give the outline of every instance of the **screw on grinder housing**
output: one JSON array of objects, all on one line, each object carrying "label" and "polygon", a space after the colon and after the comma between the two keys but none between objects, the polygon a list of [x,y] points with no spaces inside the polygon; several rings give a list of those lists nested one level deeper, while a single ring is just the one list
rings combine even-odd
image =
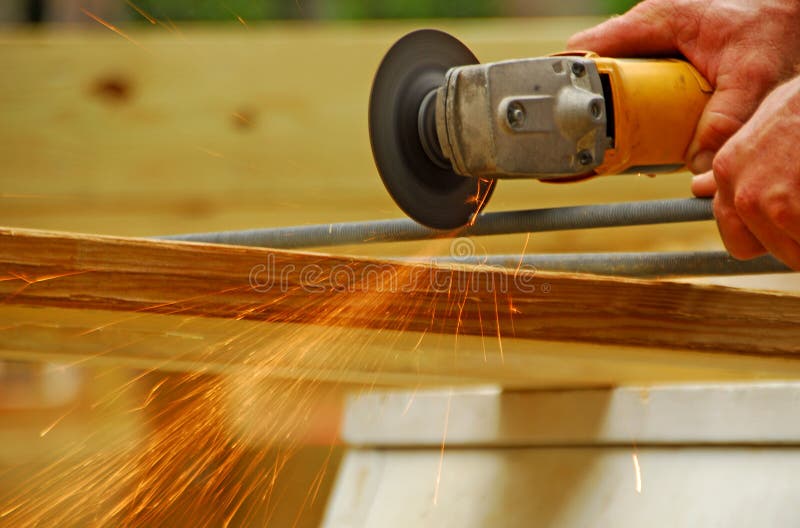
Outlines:
[{"label": "screw on grinder housing", "polygon": [[435,30],[419,30],[403,37],[387,53],[375,77],[370,102],[370,134],[375,161],[387,189],[398,204],[410,217],[432,228],[452,229],[469,223],[488,201],[497,178],[529,178],[554,181],[569,181],[595,175],[635,172],[658,173],[680,169],[697,122],[712,90],[706,81],[686,62],[673,59],[611,59],[584,52],[480,64],[471,52],[454,37]]}]

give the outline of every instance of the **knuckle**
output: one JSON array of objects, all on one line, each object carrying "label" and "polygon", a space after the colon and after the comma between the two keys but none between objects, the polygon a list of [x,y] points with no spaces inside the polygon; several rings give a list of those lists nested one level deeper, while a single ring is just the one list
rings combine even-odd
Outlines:
[{"label": "knuckle", "polygon": [[764,208],[765,214],[772,224],[782,229],[795,229],[797,225],[797,216],[792,198],[784,192],[779,194],[775,194],[765,199]]},{"label": "knuckle", "polygon": [[732,168],[731,159],[724,150],[718,153],[714,158],[712,162],[712,170],[716,181],[718,185],[723,186],[730,184],[732,181],[734,172]]},{"label": "knuckle", "polygon": [[710,110],[697,132],[699,141],[704,148],[710,150],[715,150],[720,147],[741,128],[744,123],[742,120],[726,112],[715,110]]},{"label": "knuckle", "polygon": [[762,54],[758,54],[743,60],[739,74],[757,94],[762,95],[767,91],[780,79],[781,75],[780,69],[777,65],[779,61],[766,60]]},{"label": "knuckle", "polygon": [[760,195],[752,189],[747,187],[744,187],[737,190],[734,196],[734,207],[737,213],[740,217],[747,218],[752,217],[758,214],[761,208],[760,203]]},{"label": "knuckle", "polygon": [[713,210],[715,219],[719,222],[722,222],[730,218],[732,213],[731,209],[719,198],[718,194],[713,203]]}]

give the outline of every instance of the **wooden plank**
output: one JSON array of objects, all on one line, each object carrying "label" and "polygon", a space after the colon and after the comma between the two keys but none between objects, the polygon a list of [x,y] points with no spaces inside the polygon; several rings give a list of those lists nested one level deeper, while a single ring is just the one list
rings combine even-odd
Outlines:
[{"label": "wooden plank", "polygon": [[679,382],[729,381],[800,378],[800,362],[787,358],[691,352],[581,343],[560,344],[551,342],[503,337],[501,354],[496,337],[458,336],[406,331],[402,332],[239,320],[191,316],[0,305],[0,357],[19,360],[36,360],[72,365],[94,365],[101,369],[125,367],[149,370],[182,371],[232,375],[234,380],[271,378],[366,385],[383,385],[411,387],[500,384],[512,388],[565,388]]},{"label": "wooden plank", "polygon": [[0,293],[5,304],[110,310],[154,314],[171,314],[376,330],[474,336],[591,343],[754,355],[794,357],[799,350],[800,297],[792,294],[745,291],[721,287],[588,276],[450,267],[430,267],[319,254],[56,233],[17,229],[1,229],[0,240]]},{"label": "wooden plank", "polygon": [[380,391],[350,396],[347,401],[342,429],[342,438],[353,446],[439,448],[445,434],[448,447],[481,447],[598,445],[729,445],[800,446],[800,423],[795,419],[800,392],[800,384],[783,382],[759,383],[744,383],[667,385],[574,390],[505,391],[473,389],[410,391]]}]

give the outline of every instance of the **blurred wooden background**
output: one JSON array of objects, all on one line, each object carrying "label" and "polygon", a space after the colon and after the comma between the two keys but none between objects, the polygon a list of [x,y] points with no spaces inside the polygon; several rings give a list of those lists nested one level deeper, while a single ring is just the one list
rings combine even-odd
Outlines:
[{"label": "blurred wooden background", "polygon": [[82,8],[115,23],[138,18],[144,14],[156,19],[191,20],[233,20],[237,15],[249,19],[350,19],[401,18],[476,17],[499,16],[507,17],[534,16],[597,15],[623,12],[634,4],[637,0],[563,0],[559,3],[545,0],[463,0],[457,4],[444,0],[385,0],[378,2],[358,0],[228,0],[219,3],[179,0],[7,0],[0,5],[0,23],[34,22],[61,23],[87,22]]},{"label": "blurred wooden background", "polygon": [[[371,219],[402,216],[383,188],[372,163],[366,124],[366,109],[371,79],[382,55],[393,40],[417,26],[436,25],[464,39],[483,61],[537,55],[562,50],[567,35],[596,21],[592,19],[537,19],[533,20],[314,25],[299,23],[284,25],[164,28],[133,32],[129,41],[97,25],[95,31],[19,31],[3,33],[0,66],[6,74],[0,81],[0,157],[5,162],[0,180],[0,225],[136,236],[184,232]],[[501,182],[488,208],[494,210],[638,199],[688,196],[688,174],[657,177],[631,176],[598,179],[576,185],[550,185],[532,181]],[[527,251],[638,250],[720,247],[713,224],[703,223],[677,226],[643,227],[532,235]],[[488,251],[519,252],[526,245],[524,234],[477,240]],[[346,248],[342,251],[384,255],[417,251],[419,243]]]}]

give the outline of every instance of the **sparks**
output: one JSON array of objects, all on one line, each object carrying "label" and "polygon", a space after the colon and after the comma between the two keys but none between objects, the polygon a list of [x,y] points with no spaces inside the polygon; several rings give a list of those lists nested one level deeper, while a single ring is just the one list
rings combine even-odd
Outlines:
[{"label": "sparks", "polygon": [[170,379],[166,377],[152,387],[147,397],[141,406],[134,409],[135,411],[143,410],[148,407],[150,403],[154,400],[156,394],[163,385]]},{"label": "sparks", "polygon": [[0,281],[3,282],[10,280],[18,280],[24,283],[14,291],[9,293],[7,296],[1,299],[2,302],[8,302],[22,294],[32,285],[43,282],[80,274],[87,273],[87,271],[78,271],[58,274],[44,275],[32,278],[23,273],[19,273],[10,271],[7,273],[13,278],[0,277]]},{"label": "sparks", "polygon": [[494,293],[495,319],[496,327],[496,332],[498,343],[501,364],[504,364],[504,355],[502,341],[500,322],[499,314],[499,310],[497,298],[497,292],[495,288]]},{"label": "sparks", "polygon": [[252,126],[252,122],[249,117],[244,114],[240,112],[235,112],[231,114],[238,124],[245,126]]},{"label": "sparks", "polygon": [[43,275],[32,278],[23,273],[9,272],[11,276],[26,283],[28,285],[67,277],[87,273],[89,271],[74,271],[72,272],[61,273],[55,274]]},{"label": "sparks", "polygon": [[40,438],[43,438],[45,436],[63,420],[67,416],[75,409],[73,408],[68,411],[59,417],[53,422],[39,433]]},{"label": "sparks", "polygon": [[[297,296],[299,288],[271,298],[266,305],[248,299],[228,305],[225,320],[203,322],[205,331],[195,336],[186,316],[176,327],[160,328],[136,339],[156,339],[168,336],[190,339],[187,359],[181,353],[146,358],[148,370],[129,375],[115,389],[106,390],[85,412],[93,414],[93,423],[115,423],[114,416],[125,412],[146,423],[139,436],[117,437],[100,455],[79,444],[73,453],[19,488],[19,497],[6,503],[19,505],[0,513],[13,525],[28,524],[52,525],[55,518],[70,521],[92,514],[100,525],[154,525],[178,511],[193,515],[198,526],[225,526],[229,523],[248,525],[263,515],[268,522],[284,492],[279,475],[314,423],[312,390],[336,374],[358,372],[365,391],[370,389],[367,373],[375,385],[397,347],[388,346],[385,353],[376,353],[371,340],[383,330],[402,331],[424,327],[412,350],[421,357],[425,335],[442,340],[445,333],[431,334],[438,326],[456,326],[456,333],[477,332],[470,318],[461,320],[475,308],[464,304],[475,300],[484,358],[487,362],[484,334],[491,340],[491,317],[482,318],[482,310],[491,305],[490,292],[472,297],[459,291],[452,269],[448,290],[417,283],[402,303],[373,286],[342,293],[326,292],[313,297]],[[243,291],[250,286],[234,285],[217,292],[198,292],[182,300],[169,300],[75,327],[76,331],[91,327],[77,336],[100,340],[103,335],[87,336],[150,314],[177,314],[209,304],[204,313],[217,310],[215,297]],[[447,398],[433,501],[438,506],[453,394],[451,390]],[[367,305],[372,333],[365,340],[358,332],[334,325]],[[294,523],[298,523],[304,509],[318,502],[322,483],[328,476],[327,460],[313,480]],[[109,335],[115,345],[96,354],[125,359],[132,344]],[[179,363],[184,360],[196,370],[188,374],[165,374],[160,369],[169,361]],[[499,309],[515,311],[510,297],[499,307],[495,284],[495,319],[501,358],[502,348]],[[232,322],[249,318],[265,321],[278,328],[274,333],[254,324]],[[20,274],[7,278],[26,284],[47,279]],[[263,409],[255,429],[250,411]],[[402,411],[407,414],[413,405],[416,388]],[[47,493],[29,492],[47,481]],[[41,432],[47,435],[63,417]],[[281,450],[274,461],[266,454]],[[204,341],[204,335],[213,336],[214,342]],[[321,277],[308,284],[329,280]]]},{"label": "sparks", "polygon": [[438,505],[438,498],[442,473],[445,449],[449,419],[453,394],[451,389],[448,394],[447,404],[446,408],[442,438],[439,461],[438,466],[433,499],[434,506]]},{"label": "sparks", "polygon": [[402,412],[402,416],[406,416],[407,414],[410,410],[415,400],[416,395],[419,388],[419,385],[417,385],[412,392]]},{"label": "sparks", "polygon": [[82,7],[81,9],[82,13],[113,32],[127,40],[141,49],[145,51],[148,51],[144,46],[117,27],[94,14]]},{"label": "sparks", "polygon": [[635,489],[637,493],[641,494],[642,490],[642,486],[641,471],[637,452],[635,450],[632,454],[632,459],[634,467],[635,473]]},{"label": "sparks", "polygon": [[158,21],[141,8],[135,4],[132,0],[125,0],[127,5],[137,12],[141,16],[147,20],[150,24],[157,25]]},{"label": "sparks", "polygon": [[225,155],[217,151],[216,151],[198,146],[194,147],[200,151],[212,157],[219,158],[225,158]]},{"label": "sparks", "polygon": [[481,306],[478,300],[476,302],[478,306],[477,313],[479,325],[481,341],[484,363],[488,362],[483,325],[481,310]]},{"label": "sparks", "polygon": [[157,21],[159,25],[171,33],[182,39],[186,39],[184,35],[177,25],[168,17],[166,17],[166,23],[160,20]]},{"label": "sparks", "polygon": [[531,233],[527,233],[525,241],[522,250],[520,254],[520,258],[516,269],[515,272],[515,277],[517,273],[518,274],[521,268],[523,261],[528,245],[530,239]]},{"label": "sparks", "polygon": [[22,506],[22,504],[17,504],[1,512],[0,513],[0,518],[5,517],[6,517],[11,514]]},{"label": "sparks", "polygon": [[474,225],[477,220],[478,214],[483,208],[491,193],[492,188],[489,184],[481,197],[480,186],[485,183],[488,184],[488,180],[479,177],[478,182],[478,187],[474,196],[467,202],[472,202],[477,203],[476,212],[471,217],[467,225],[470,227]]}]

